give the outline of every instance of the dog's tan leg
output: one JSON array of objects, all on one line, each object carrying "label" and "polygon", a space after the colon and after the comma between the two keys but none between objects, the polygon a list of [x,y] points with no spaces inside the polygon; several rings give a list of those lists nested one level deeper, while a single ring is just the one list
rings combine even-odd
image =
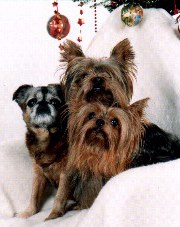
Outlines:
[{"label": "dog's tan leg", "polygon": [[52,210],[48,217],[45,220],[45,221],[57,218],[63,216],[63,215],[66,211],[66,204],[69,197],[70,190],[69,179],[68,175],[65,173],[61,173],[60,175],[59,184],[57,192],[53,206]]},{"label": "dog's tan leg", "polygon": [[16,217],[25,218],[27,218],[33,215],[38,212],[39,207],[43,194],[44,193],[47,180],[43,173],[42,169],[35,163],[33,163],[33,176],[32,191],[29,206],[22,212],[17,214]]}]

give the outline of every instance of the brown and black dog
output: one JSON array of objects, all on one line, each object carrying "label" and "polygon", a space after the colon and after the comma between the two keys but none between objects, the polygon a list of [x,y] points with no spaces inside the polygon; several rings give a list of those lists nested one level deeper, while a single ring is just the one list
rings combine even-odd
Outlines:
[{"label": "brown and black dog", "polygon": [[66,165],[67,161],[67,120],[64,114],[66,107],[64,97],[64,92],[63,85],[51,85],[39,87],[35,87],[31,85],[22,85],[15,91],[13,95],[13,99],[18,103],[22,110],[23,114],[23,118],[26,124],[27,129],[26,136],[26,144],[29,151],[30,156],[32,160],[33,176],[32,190],[31,197],[29,205],[25,211],[21,213],[17,214],[18,217],[27,218],[38,212],[39,208],[48,179],[54,186],[58,187],[59,182],[60,174],[64,169]]}]

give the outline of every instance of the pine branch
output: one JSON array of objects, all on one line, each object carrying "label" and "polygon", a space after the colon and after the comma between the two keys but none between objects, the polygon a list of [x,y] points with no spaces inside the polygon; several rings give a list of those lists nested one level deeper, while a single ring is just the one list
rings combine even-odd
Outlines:
[{"label": "pine branch", "polygon": [[[174,0],[107,0],[101,1],[103,0],[97,0],[97,5],[102,5],[106,8],[111,12],[115,9],[121,5],[125,3],[135,3],[139,4],[144,8],[162,8],[166,10],[170,13],[173,14],[173,12],[175,8],[174,4]],[[93,0],[83,0],[81,1],[85,4],[91,2],[93,7]],[[180,1],[178,1],[176,0],[176,8],[179,9],[180,9]],[[72,0],[75,2],[79,1],[81,0]]]}]

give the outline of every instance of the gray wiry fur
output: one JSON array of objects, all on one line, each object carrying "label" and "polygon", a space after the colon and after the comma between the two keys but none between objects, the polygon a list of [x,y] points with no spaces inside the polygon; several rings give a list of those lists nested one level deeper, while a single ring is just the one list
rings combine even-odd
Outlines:
[{"label": "gray wiry fur", "polygon": [[[51,101],[55,99],[56,101],[60,103],[64,103],[64,100],[62,100],[62,96],[61,94],[62,92],[59,85],[50,85],[46,87],[34,87],[31,85],[21,85],[15,92],[13,96],[13,100],[15,100],[19,105],[24,112],[25,110],[29,112],[29,123],[35,126],[42,127],[47,127],[54,124],[57,118],[57,116],[58,112],[56,108],[51,102]],[[38,108],[41,107],[46,106],[46,111],[41,112],[43,113],[38,113]],[[36,103],[32,106],[27,105],[32,99],[36,99]]]}]

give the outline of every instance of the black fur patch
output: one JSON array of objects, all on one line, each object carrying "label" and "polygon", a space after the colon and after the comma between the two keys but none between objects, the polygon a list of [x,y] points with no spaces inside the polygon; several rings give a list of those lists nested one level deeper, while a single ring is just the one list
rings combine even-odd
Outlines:
[{"label": "black fur patch", "polygon": [[46,87],[41,87],[41,91],[43,95],[46,95],[48,92],[48,88]]},{"label": "black fur patch", "polygon": [[139,150],[134,158],[132,163],[130,167],[135,167],[163,162],[174,160],[180,158],[180,140],[175,136],[165,132],[164,130],[160,129],[157,125],[153,124],[149,125],[151,126],[146,127],[146,131],[141,143],[140,146]]}]

